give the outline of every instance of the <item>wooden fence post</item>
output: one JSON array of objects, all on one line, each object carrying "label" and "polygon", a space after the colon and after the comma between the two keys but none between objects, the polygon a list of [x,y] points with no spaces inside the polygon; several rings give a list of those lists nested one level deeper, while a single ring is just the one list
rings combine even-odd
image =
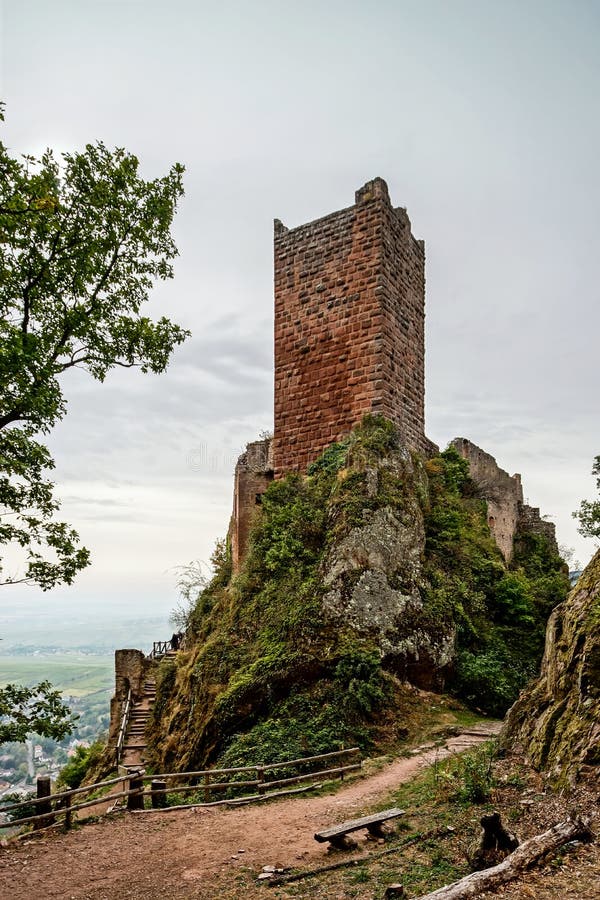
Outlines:
[{"label": "wooden fence post", "polygon": [[264,770],[262,766],[257,766],[256,769],[257,779],[258,783],[257,788],[259,794],[263,794],[265,790],[264,777]]},{"label": "wooden fence post", "polygon": [[144,809],[143,782],[142,775],[138,772],[134,772],[129,779],[129,791],[139,791],[139,793],[130,793],[127,797],[127,809],[130,810]]},{"label": "wooden fence post", "polygon": [[[52,811],[52,803],[50,798],[51,794],[51,780],[49,775],[43,775],[37,777],[37,798],[49,798],[44,802],[36,804],[37,808],[36,812],[40,814]],[[43,828],[53,823],[55,817],[49,816],[45,819],[39,820],[34,823],[34,829]]]},{"label": "wooden fence post", "polygon": [[209,803],[211,794],[210,789],[210,775],[207,771],[204,776],[204,802]]},{"label": "wooden fence post", "polygon": [[156,779],[152,779],[151,784],[151,800],[152,808],[159,809],[166,808],[168,804],[167,796],[166,792],[167,784],[166,780]]},{"label": "wooden fence post", "polygon": [[71,803],[72,799],[70,794],[64,798],[65,818],[64,822],[66,831],[70,829],[72,825],[72,816]]}]

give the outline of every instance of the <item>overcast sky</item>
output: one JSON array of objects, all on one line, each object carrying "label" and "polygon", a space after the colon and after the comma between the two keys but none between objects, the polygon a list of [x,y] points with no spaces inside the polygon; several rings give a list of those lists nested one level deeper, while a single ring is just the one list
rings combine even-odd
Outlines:
[{"label": "overcast sky", "polygon": [[225,534],[231,509],[233,462],[245,443],[272,426],[272,219],[292,227],[353,203],[355,189],[376,175],[387,179],[393,204],[407,207],[415,236],[425,240],[427,259],[427,434],[442,446],[455,436],[470,437],[510,472],[521,472],[527,499],[556,521],[558,536],[585,563],[595,547],[578,536],[571,512],[583,497],[593,497],[592,458],[600,452],[598,368],[600,257],[600,3],[595,0],[320,0],[220,0],[3,0],[0,95],[6,102],[5,142],[15,153],[75,149],[97,139],[135,151],[148,178],[164,174],[175,160],[186,165],[186,194],[174,227],[180,252],[175,279],[154,292],[151,308],[191,329],[194,335],[176,354],[167,373],[159,377],[119,371],[101,385],[76,373],[63,382],[70,409],[51,437],[64,518],[76,527],[93,554],[93,564],[72,587],[40,596],[29,588],[27,601],[122,608],[125,600],[152,610],[169,610],[176,600],[173,567],[194,559],[207,560],[216,539]]}]

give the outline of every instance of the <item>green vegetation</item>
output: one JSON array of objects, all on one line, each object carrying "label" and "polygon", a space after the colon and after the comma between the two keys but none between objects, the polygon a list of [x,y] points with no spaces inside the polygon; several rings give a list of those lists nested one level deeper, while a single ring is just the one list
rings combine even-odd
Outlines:
[{"label": "green vegetation", "polygon": [[63,702],[59,691],[53,689],[49,682],[44,681],[30,688],[13,684],[9,684],[0,689],[0,746],[7,742],[24,742],[31,733],[59,740],[72,732],[75,724],[68,706]]},{"label": "green vegetation", "polygon": [[98,765],[102,757],[105,744],[103,740],[97,740],[88,747],[80,746],[76,747],[74,754],[62,769],[57,780],[56,786],[57,790],[73,789],[79,787],[85,779],[88,772]]},{"label": "green vegetation", "polygon": [[600,580],[600,550],[590,562],[565,601],[554,611],[548,624],[546,642],[546,664],[540,675],[521,696],[510,712],[503,737],[507,749],[516,744],[525,748],[527,756],[538,769],[545,772],[550,784],[571,787],[588,767],[600,764],[598,733],[600,725]]},{"label": "green vegetation", "polygon": [[541,535],[517,533],[513,558],[508,569],[489,531],[484,500],[478,499],[476,486],[469,477],[468,463],[451,447],[425,465],[429,480],[429,499],[425,516],[427,541],[425,571],[429,585],[425,590],[426,606],[432,617],[455,623],[457,639],[456,671],[450,683],[460,698],[488,713],[501,716],[516,698],[523,685],[536,673],[543,648],[547,619],[553,607],[563,600],[569,590],[568,573],[564,563]]},{"label": "green vegetation", "polygon": [[47,448],[36,440],[63,418],[67,410],[60,379],[71,368],[83,369],[100,382],[114,367],[140,367],[143,372],[163,372],[173,350],[188,334],[164,317],[155,322],[140,313],[155,280],[172,278],[171,260],[178,254],[170,232],[178,199],[182,194],[182,167],[176,164],[166,176],[148,182],[139,177],[139,160],[122,149],[109,150],[102,143],[90,144],[81,152],[63,154],[60,163],[48,149],[41,157],[13,158],[0,141],[0,233],[0,378],[3,388],[0,403],[0,506],[3,511],[0,533],[0,545],[11,545],[21,553],[23,570],[14,575],[3,574],[2,584],[29,582],[47,590],[60,583],[71,584],[78,571],[89,564],[89,553],[71,527],[54,519],[59,506],[45,473],[55,465]]},{"label": "green vegetation", "polygon": [[73,654],[44,654],[24,656],[0,655],[0,686],[15,681],[30,686],[48,676],[56,689],[72,697],[83,697],[89,694],[110,689],[114,681],[114,664],[111,657]]},{"label": "green vegetation", "polygon": [[[579,509],[573,513],[573,517],[579,519],[579,526],[578,531],[585,537],[600,538],[600,499],[590,501],[582,500]],[[596,488],[600,494],[600,455],[595,457],[592,469],[592,474],[596,476]]]},{"label": "green vegetation", "polygon": [[[73,717],[73,729],[61,739],[54,739],[32,731],[27,734],[34,744],[41,745],[43,752],[43,762],[35,761],[36,772],[53,771],[67,762],[69,746],[74,739],[93,742],[102,733],[107,731],[109,723],[109,713],[108,702],[114,679],[113,665],[110,657],[73,654],[41,654],[33,656],[0,655],[0,688],[13,681],[19,681],[31,689],[46,675],[52,680],[53,686],[62,696],[62,701]],[[2,755],[7,757],[3,763],[4,770],[12,770],[12,774],[5,774],[6,780],[14,784],[22,779],[28,780],[27,753],[23,745],[9,743],[2,745]]]},{"label": "green vegetation", "polygon": [[[139,178],[139,160],[120,147],[110,151],[103,143],[88,144],[83,152],[63,153],[60,163],[49,149],[38,159],[31,156],[13,158],[0,140],[0,384],[0,548],[11,547],[11,574],[6,572],[0,555],[0,585],[31,583],[46,591],[62,583],[71,584],[79,571],[89,565],[90,555],[73,528],[55,518],[60,506],[46,473],[55,467],[53,457],[38,437],[49,432],[67,413],[61,380],[70,369],[84,370],[101,383],[112,369],[138,367],[144,372],[163,372],[175,347],[185,340],[189,333],[164,317],[155,322],[140,312],[155,281],[172,277],[172,263],[178,252],[170,231],[182,189],[183,166],[175,165],[166,176],[149,181]],[[72,730],[69,715],[46,681],[32,689],[10,685],[2,691],[0,740],[23,740],[28,729],[58,738]],[[5,117],[0,103],[0,122]]]},{"label": "green vegetation", "polygon": [[[375,465],[399,445],[395,429],[383,419],[368,419],[343,449],[326,453],[326,464],[318,464],[309,478],[293,475],[272,484],[263,496],[261,517],[252,535],[250,549],[242,573],[231,582],[229,551],[221,544],[216,554],[217,570],[213,581],[201,593],[189,620],[196,647],[175,673],[159,675],[155,716],[167,717],[173,738],[157,741],[153,748],[167,766],[177,757],[180,764],[197,765],[223,758],[228,764],[244,756],[244,765],[337,749],[350,743],[369,746],[368,723],[376,717],[395,685],[382,668],[376,645],[350,630],[324,625],[321,604],[324,589],[318,569],[331,543],[350,529],[365,508],[387,504],[388,478],[378,498],[364,499],[365,461]],[[189,690],[194,698],[192,714],[186,709]],[[186,732],[185,742],[179,739],[182,726]]]},{"label": "green vegetation", "polygon": [[490,799],[492,790],[496,784],[493,766],[496,754],[496,747],[492,741],[462,756],[451,764],[446,764],[436,771],[436,796],[441,796],[440,785],[442,785],[449,801],[464,805],[479,804],[487,803]]},{"label": "green vegetation", "polygon": [[[229,766],[275,761],[333,750],[354,742],[365,749],[389,738],[390,733],[409,735],[411,712],[408,690],[393,675],[405,672],[399,653],[384,656],[375,630],[354,629],[343,616],[335,620],[324,613],[325,574],[341,543],[354,531],[367,527],[378,510],[387,510],[404,534],[413,535],[413,521],[421,515],[424,525],[414,538],[425,541],[418,575],[407,573],[405,559],[397,559],[389,580],[390,589],[408,592],[410,602],[397,626],[403,654],[411,654],[416,634],[426,647],[454,643],[454,663],[440,673],[457,694],[485,712],[503,713],[539,662],[547,613],[564,595],[568,584],[561,560],[553,555],[542,538],[520,538],[513,566],[508,569],[489,531],[485,504],[468,475],[468,464],[452,448],[426,462],[402,449],[396,428],[380,416],[367,416],[345,441],[329,447],[303,477],[295,473],[271,484],[262,498],[261,513],[252,532],[248,553],[241,572],[232,579],[229,547],[221,542],[214,558],[216,574],[186,613],[189,649],[174,662],[160,665],[151,749],[157,766],[191,768],[213,763]],[[368,565],[344,571],[344,590],[351,592]]]}]

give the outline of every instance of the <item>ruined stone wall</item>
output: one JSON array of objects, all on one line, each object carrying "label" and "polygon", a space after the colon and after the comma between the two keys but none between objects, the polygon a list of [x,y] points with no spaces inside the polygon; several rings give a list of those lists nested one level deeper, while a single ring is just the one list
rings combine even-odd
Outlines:
[{"label": "ruined stone wall", "polygon": [[520,511],[520,515],[518,523],[518,529],[524,532],[543,536],[557,554],[559,553],[554,523],[542,518],[539,508],[523,505]]},{"label": "ruined stone wall", "polygon": [[248,444],[244,453],[240,456],[236,465],[234,480],[234,496],[233,513],[230,528],[230,536],[233,572],[237,573],[247,548],[250,529],[260,505],[262,495],[273,478],[273,468],[272,439],[262,439]]},{"label": "ruined stone wall", "polygon": [[432,449],[424,434],[424,245],[413,238],[406,210],[392,208],[385,182],[377,178],[356,192],[356,205],[290,230],[275,221],[275,412],[274,463],[276,476],[294,470],[304,471],[323,449],[349,432],[367,412],[380,412],[401,426],[407,445],[427,453]]},{"label": "ruined stone wall", "polygon": [[491,532],[506,560],[510,561],[513,551],[514,538],[518,531],[542,535],[547,540],[554,551],[558,554],[558,548],[554,524],[542,518],[539,509],[524,504],[521,477],[518,473],[512,476],[499,467],[495,458],[465,438],[457,438],[451,443],[464,458],[469,461],[471,476],[478,486],[482,497],[487,501],[488,511],[488,522]]},{"label": "ruined stone wall", "polygon": [[509,561],[513,552],[513,541],[518,526],[523,500],[523,493],[520,474],[511,476],[497,465],[495,458],[465,438],[457,438],[451,443],[464,458],[469,461],[471,476],[478,486],[482,496],[486,499],[488,507],[488,523],[492,534],[505,559]]},{"label": "ruined stone wall", "polygon": [[108,749],[114,748],[116,744],[125,702],[130,688],[132,692],[132,699],[137,702],[142,698],[144,691],[144,682],[156,664],[141,651],[136,649],[120,649],[115,651],[115,693],[110,702],[110,719],[108,741]]}]

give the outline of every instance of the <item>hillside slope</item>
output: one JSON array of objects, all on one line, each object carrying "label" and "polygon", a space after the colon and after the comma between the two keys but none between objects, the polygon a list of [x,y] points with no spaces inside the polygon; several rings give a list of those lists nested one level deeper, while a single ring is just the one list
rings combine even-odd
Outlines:
[{"label": "hillside slope", "polygon": [[291,475],[272,484],[264,494],[242,571],[233,579],[226,546],[220,547],[214,580],[200,594],[189,619],[185,653],[160,665],[150,747],[154,763],[161,768],[194,768],[217,762],[232,766],[324,752],[352,742],[365,747],[405,737],[412,729],[418,702],[405,683],[436,690],[448,689],[487,712],[501,715],[540,662],[545,621],[552,607],[565,596],[567,583],[564,565],[540,536],[521,534],[509,569],[488,530],[486,507],[468,473],[468,463],[451,448],[429,461],[405,450],[393,425],[380,417],[367,417],[345,442],[331,446],[310,468],[308,476]]}]

